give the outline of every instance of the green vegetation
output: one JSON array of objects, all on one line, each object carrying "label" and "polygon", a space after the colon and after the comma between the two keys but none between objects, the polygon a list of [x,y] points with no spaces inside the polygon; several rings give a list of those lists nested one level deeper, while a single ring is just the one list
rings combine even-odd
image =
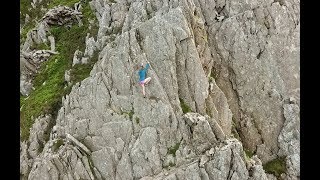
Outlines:
[{"label": "green vegetation", "polygon": [[[64,86],[63,82],[64,76],[64,72],[67,61],[65,61],[59,57],[57,61],[53,60],[45,62],[40,69],[40,73],[36,76],[34,80],[34,84],[35,90],[31,92],[28,98],[22,99],[19,104],[23,107],[20,113],[20,117],[21,139],[26,140],[29,135],[29,128],[33,125],[34,119],[42,114],[53,114],[57,111],[60,106],[61,102],[61,98],[64,94],[63,90],[62,90]],[[42,84],[45,82],[44,86]]]},{"label": "green vegetation", "polygon": [[251,151],[247,149],[244,149],[246,156],[250,158],[254,155],[254,152]]},{"label": "green vegetation", "polygon": [[32,8],[31,3],[33,1],[29,0],[20,0],[20,23],[23,24],[25,23],[25,18],[27,13],[28,14],[30,18],[30,22],[24,25],[28,26],[30,24],[36,23],[31,21],[34,20],[41,18],[46,12],[45,12],[41,10],[42,8],[40,7],[47,7],[47,5],[49,2],[51,3],[55,2],[54,0],[51,2],[49,1],[51,0],[42,0],[39,4],[39,2],[35,5],[37,5],[37,8]]},{"label": "green vegetation", "polygon": [[121,112],[121,116],[122,115],[124,114],[128,116],[131,121],[132,121],[133,116],[134,112],[132,109],[131,111],[127,112],[123,111],[125,112]]},{"label": "green vegetation", "polygon": [[20,43],[22,43],[26,40],[27,36],[27,34],[31,29],[35,27],[35,23],[29,23],[24,26],[22,31],[20,35]]},{"label": "green vegetation", "polygon": [[53,147],[53,152],[56,152],[59,148],[61,146],[65,143],[64,142],[62,139],[58,139],[58,140],[54,142]]},{"label": "green vegetation", "polygon": [[135,119],[137,124],[139,124],[140,120],[137,116]]},{"label": "green vegetation", "polygon": [[67,0],[69,1],[63,0],[53,0],[53,2],[52,0],[48,6],[48,9],[50,9],[56,6],[60,5],[64,6],[73,7],[74,4],[80,1],[78,0]]},{"label": "green vegetation", "polygon": [[192,112],[190,107],[182,100],[184,99],[179,98],[180,102],[180,105],[182,109],[183,113]]},{"label": "green vegetation", "polygon": [[179,148],[180,146],[180,142],[178,143],[177,144],[173,146],[168,148],[168,154],[173,154],[174,158],[176,156],[176,152]]},{"label": "green vegetation", "polygon": [[270,161],[263,165],[263,169],[268,173],[274,174],[275,176],[280,177],[281,174],[286,172],[286,166],[285,157],[279,157],[275,159]]},{"label": "green vegetation", "polygon": [[34,43],[33,46],[29,47],[32,49],[42,50],[43,49],[50,49],[50,46],[48,44],[44,43],[38,44]]},{"label": "green vegetation", "polygon": [[[57,26],[51,27],[50,32],[54,36],[56,43],[56,50],[60,53],[52,56],[47,61],[42,63],[38,74],[35,75],[33,82],[34,90],[30,93],[28,98],[20,96],[20,108],[21,106],[20,116],[21,140],[26,140],[29,135],[29,130],[34,122],[34,119],[42,114],[52,114],[54,119],[61,105],[61,98],[70,92],[72,84],[68,86],[64,79],[65,70],[71,69],[71,80],[73,84],[80,81],[89,76],[89,74],[94,64],[98,59],[98,53],[95,53],[93,57],[90,59],[90,63],[81,65],[76,65],[72,69],[72,63],[74,52],[78,49],[84,53],[85,47],[85,38],[88,32],[96,36],[97,30],[97,26],[92,27],[89,31],[89,24],[88,17],[94,17],[89,6],[88,1],[81,5],[83,6],[83,12],[84,16],[83,21],[83,26],[79,27],[75,24],[69,28],[62,26]],[[47,44],[40,44],[33,48],[47,48]],[[67,1],[68,5],[78,1]],[[60,2],[58,0],[50,2],[55,3]],[[30,16],[30,20],[35,17]],[[53,6],[49,3],[48,7]]]}]

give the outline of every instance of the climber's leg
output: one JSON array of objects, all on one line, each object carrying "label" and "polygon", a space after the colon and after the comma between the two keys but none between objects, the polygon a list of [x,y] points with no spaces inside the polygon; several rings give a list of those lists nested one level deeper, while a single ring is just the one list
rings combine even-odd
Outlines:
[{"label": "climber's leg", "polygon": [[144,84],[146,84],[147,85],[151,79],[151,77],[149,77],[144,80]]},{"label": "climber's leg", "polygon": [[141,81],[138,83],[141,85],[142,89],[143,96],[145,97],[145,85],[144,87],[145,80]]},{"label": "climber's leg", "polygon": [[145,88],[144,84],[141,84],[142,88],[142,92],[144,97],[146,96],[145,93]]}]

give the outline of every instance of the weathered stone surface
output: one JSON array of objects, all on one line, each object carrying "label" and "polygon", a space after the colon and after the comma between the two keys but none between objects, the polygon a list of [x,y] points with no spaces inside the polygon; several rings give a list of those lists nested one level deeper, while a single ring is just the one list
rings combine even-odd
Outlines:
[{"label": "weathered stone surface", "polygon": [[299,115],[300,110],[299,106],[296,104],[286,104],[283,106],[284,112],[284,116],[286,120],[279,136],[278,140],[280,149],[278,153],[278,155],[282,156],[286,156],[286,164],[288,168],[288,173],[289,179],[295,179],[300,176],[300,113]]},{"label": "weathered stone surface", "polygon": [[20,174],[25,177],[27,176],[31,167],[30,166],[28,155],[27,149],[28,147],[26,143],[27,142],[20,142]]},{"label": "weathered stone surface", "polygon": [[[137,1],[109,1],[91,0],[90,4],[99,22],[99,29],[97,37],[87,36],[85,50],[83,54],[76,50],[72,64],[85,63],[97,52],[99,57],[88,78],[74,85],[69,95],[64,97],[56,121],[56,126],[50,139],[42,151],[33,154],[38,160],[30,164],[30,174],[27,170],[25,150],[21,150],[23,166],[20,171],[25,177],[28,173],[29,179],[53,178],[66,179],[93,179],[92,176],[98,179],[244,179],[269,179],[274,177],[265,174],[262,164],[278,156],[287,156],[287,174],[283,176],[288,179],[298,178],[300,174],[299,111],[300,102],[299,65],[299,24],[300,2],[288,0],[281,2],[251,0],[247,2],[239,1],[208,1],[200,0],[151,1],[147,0]],[[137,84],[138,76],[135,65],[148,62],[152,65],[147,74],[152,79],[146,87],[147,98],[142,98],[141,87]],[[63,138],[65,143],[54,152],[50,150],[57,138]],[[59,22],[48,15],[44,18],[53,23],[60,24],[68,23],[72,18]],[[245,148],[257,155],[248,160],[244,154],[242,143]],[[241,142],[232,138],[232,125],[240,135]],[[40,42],[40,36],[36,31],[29,35],[29,43],[36,36]],[[56,168],[48,169],[53,156]],[[25,66],[32,72],[33,64],[25,62]],[[35,141],[29,148],[38,149]],[[186,109],[193,112],[186,113]]]},{"label": "weathered stone surface", "polygon": [[50,115],[48,115],[46,116],[37,118],[34,123],[30,130],[29,140],[30,144],[28,148],[28,153],[31,157],[32,158],[36,158],[37,156],[40,152],[40,147],[44,145],[48,139],[46,138],[49,138],[50,128],[49,130],[50,125],[50,121],[52,121],[52,119]]},{"label": "weathered stone surface", "polygon": [[58,6],[54,8],[49,10],[42,18],[41,20],[47,24],[50,25],[64,25],[79,21],[77,17],[82,17],[82,13],[79,11],[66,6]]},{"label": "weathered stone surface", "polygon": [[252,164],[249,165],[249,173],[251,174],[249,178],[251,180],[259,180],[257,179],[266,180],[270,180],[269,176],[264,172],[261,161],[255,154],[250,160],[252,161]]}]

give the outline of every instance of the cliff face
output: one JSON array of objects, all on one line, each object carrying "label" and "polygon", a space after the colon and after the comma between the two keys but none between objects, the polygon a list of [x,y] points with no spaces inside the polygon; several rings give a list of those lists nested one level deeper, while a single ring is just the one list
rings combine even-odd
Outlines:
[{"label": "cliff face", "polygon": [[[75,52],[73,63],[85,63],[97,52],[98,58],[91,71],[90,76],[72,86],[70,93],[62,98],[62,106],[58,112],[57,117],[48,115],[37,118],[30,131],[29,139],[21,143],[21,179],[193,179],[274,179],[273,169],[268,168],[274,159],[282,159],[285,171],[282,175],[274,174],[285,179],[299,179],[300,173],[300,109],[300,48],[299,35],[300,1],[290,0],[275,1],[263,0],[171,0],[158,1],[146,0],[119,0],[115,1],[93,0],[88,2],[97,19],[98,29],[96,36],[87,35],[84,54]],[[153,79],[146,87],[147,98],[143,98],[138,81],[136,65],[150,61],[151,67],[147,74]],[[47,15],[43,19],[44,25],[39,25],[34,37],[41,37],[52,40],[47,30],[56,18]],[[61,22],[78,21],[75,26],[82,25],[77,4],[74,9],[68,10],[70,17]],[[35,38],[27,38],[21,52],[28,52],[28,47]],[[28,63],[36,59],[34,55],[27,62],[25,54],[21,54],[28,70]],[[60,16],[62,9],[48,13],[54,16]],[[53,44],[51,50],[45,53],[56,53]],[[26,82],[24,76],[22,84]]]}]

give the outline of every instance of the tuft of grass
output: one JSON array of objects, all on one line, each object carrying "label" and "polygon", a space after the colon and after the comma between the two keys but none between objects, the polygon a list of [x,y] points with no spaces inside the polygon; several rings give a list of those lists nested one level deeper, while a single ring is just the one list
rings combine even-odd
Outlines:
[{"label": "tuft of grass", "polygon": [[128,116],[131,122],[133,117],[134,111],[132,110],[128,112],[123,111],[125,112],[121,112],[121,115],[126,114],[124,115],[128,115]]},{"label": "tuft of grass", "polygon": [[52,148],[53,148],[53,152],[56,152],[59,148],[61,146],[65,143],[64,142],[62,139],[57,139],[59,140],[55,141]]},{"label": "tuft of grass", "polygon": [[244,149],[246,156],[250,158],[254,155],[254,152],[250,151],[251,150]]},{"label": "tuft of grass", "polygon": [[275,176],[280,177],[281,174],[286,172],[286,166],[285,157],[279,157],[275,159],[268,162],[263,165],[263,169],[268,173],[274,174]]},{"label": "tuft of grass", "polygon": [[172,154],[175,158],[176,155],[176,151],[179,149],[180,145],[180,142],[178,143],[177,144],[173,146],[168,148],[168,154]]},{"label": "tuft of grass", "polygon": [[190,107],[182,100],[184,99],[179,98],[180,102],[180,105],[182,109],[183,113],[192,112]]},{"label": "tuft of grass", "polygon": [[217,73],[215,68],[213,67],[211,70],[209,77],[209,82],[213,82],[212,81],[217,79]]},{"label": "tuft of grass", "polygon": [[140,123],[140,119],[137,117],[136,116],[135,120],[138,125]]}]

